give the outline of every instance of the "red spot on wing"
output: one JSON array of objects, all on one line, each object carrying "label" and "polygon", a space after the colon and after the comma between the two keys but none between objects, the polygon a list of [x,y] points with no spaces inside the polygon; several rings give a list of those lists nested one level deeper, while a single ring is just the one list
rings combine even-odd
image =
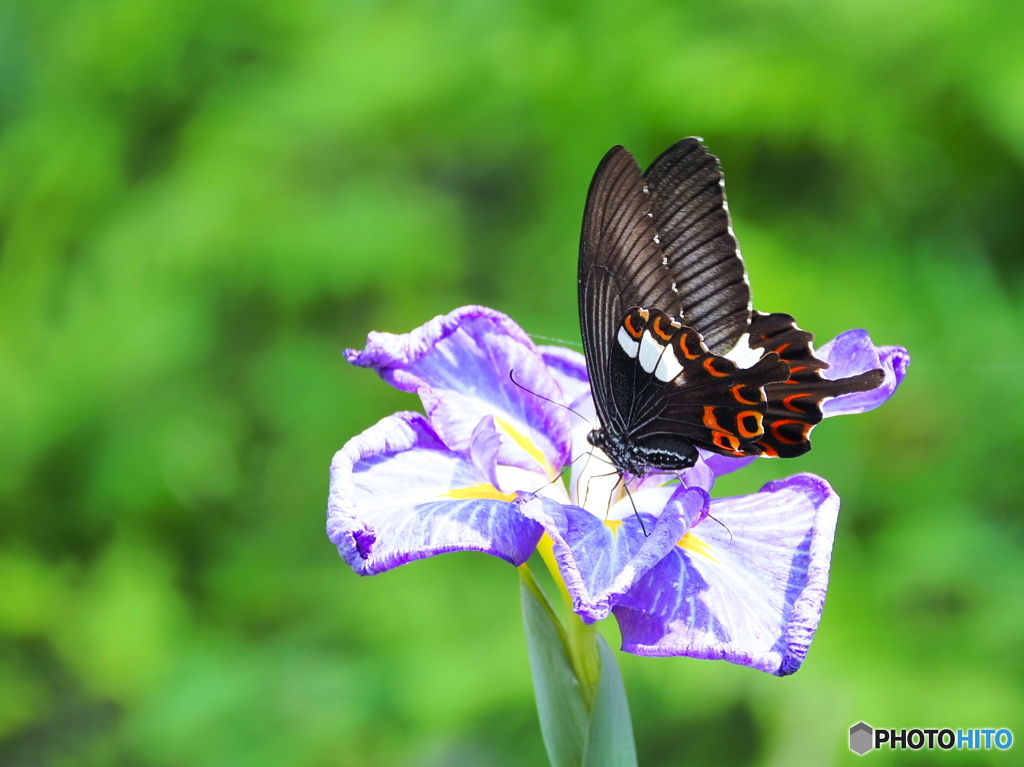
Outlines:
[{"label": "red spot on wing", "polygon": [[[743,438],[751,438],[760,436],[763,432],[762,414],[756,411],[748,411],[740,412],[736,420],[738,432]],[[744,420],[753,419],[754,423],[753,427],[748,427]]]},{"label": "red spot on wing", "polygon": [[740,442],[737,437],[718,431],[712,431],[712,441],[714,445],[724,451],[726,451],[733,455],[741,456],[744,454],[739,450]]},{"label": "red spot on wing", "polygon": [[783,406],[787,409],[793,412],[802,413],[806,412],[793,404],[793,400],[803,397],[807,397],[814,396],[810,393],[805,392],[786,396],[782,401]]},{"label": "red spot on wing", "polygon": [[700,355],[700,352],[695,353],[691,352],[688,346],[689,333],[684,333],[680,335],[678,342],[679,348],[684,357],[689,360],[697,359]]},{"label": "red spot on wing", "polygon": [[[807,440],[810,429],[812,425],[791,419],[780,419],[771,424],[771,432],[773,437],[779,442],[783,444],[794,445],[800,444]],[[800,427],[801,435],[800,439],[791,439],[782,435],[780,429],[782,427],[791,424]]]},{"label": "red spot on wing", "polygon": [[664,318],[660,315],[655,317],[653,324],[654,332],[661,338],[666,341],[670,341],[672,337],[671,335],[664,332],[661,327],[661,323]]},{"label": "red spot on wing", "polygon": [[703,366],[708,373],[715,377],[725,377],[731,374],[732,371],[728,370],[723,372],[715,369],[715,363],[721,358],[709,357],[703,361]]},{"label": "red spot on wing", "polygon": [[731,392],[734,399],[741,404],[756,405],[764,401],[761,390],[757,390],[758,395],[758,399],[754,400],[748,399],[741,395],[745,393],[749,394],[749,392],[745,392],[744,389],[754,388],[742,384],[738,384],[731,387]]},{"label": "red spot on wing", "polygon": [[714,406],[704,406],[704,411],[703,422],[705,426],[713,431],[718,431],[727,434],[732,434],[731,432],[720,425],[716,415]]}]

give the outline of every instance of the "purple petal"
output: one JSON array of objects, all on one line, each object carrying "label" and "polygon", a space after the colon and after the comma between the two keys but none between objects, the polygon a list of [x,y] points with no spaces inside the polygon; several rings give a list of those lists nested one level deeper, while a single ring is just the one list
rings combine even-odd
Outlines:
[{"label": "purple petal", "polygon": [[708,659],[722,659],[782,676],[798,670],[819,622],[826,591],[839,499],[826,481],[808,473],[767,484],[758,494],[712,501],[708,518],[696,526],[683,541],[618,602],[614,612],[620,624],[624,651],[646,656],[687,656]]},{"label": "purple petal", "polygon": [[750,456],[739,458],[726,456],[699,449],[700,455],[703,461],[715,476],[722,476],[736,471],[745,467],[757,459],[757,456]]},{"label": "purple petal", "polygon": [[[435,318],[407,335],[372,332],[363,351],[346,350],[346,358],[353,364],[374,369],[387,381],[401,390],[419,393],[436,432],[452,450],[468,453],[474,429],[483,417],[493,415],[504,433],[498,462],[534,471],[539,467],[550,474],[567,463],[570,448],[568,410],[541,398],[560,401],[562,393],[530,338],[506,315],[484,307],[467,306]],[[518,386],[509,377],[513,373]]]},{"label": "purple petal", "polygon": [[872,391],[846,394],[824,402],[821,409],[825,417],[865,412],[881,405],[893,394],[904,378],[910,359],[908,352],[903,347],[893,346],[876,347],[865,330],[850,330],[838,336],[819,350],[816,355],[831,366],[821,373],[826,378],[832,380],[853,376],[875,369],[882,369],[885,376],[881,385]]},{"label": "purple petal", "polygon": [[523,514],[541,524],[553,542],[553,553],[573,603],[573,609],[587,624],[605,618],[620,597],[628,591],[673,548],[685,531],[707,513],[708,497],[703,490],[678,486],[659,517],[643,513],[643,528],[635,515],[620,521],[607,523],[584,509],[574,506],[564,506],[548,499],[525,494],[519,497]]},{"label": "purple petal", "polygon": [[466,550],[486,552],[519,566],[528,559],[542,534],[541,526],[522,515],[511,497],[503,498],[491,485],[487,476],[468,458],[448,450],[423,414],[406,412],[391,415],[348,442],[335,456],[332,463],[327,525],[329,537],[347,563],[361,575],[375,574],[418,559],[450,551]]},{"label": "purple petal", "polygon": [[584,356],[580,353],[566,348],[553,346],[539,346],[538,350],[562,391],[563,396],[560,401],[564,404],[568,405],[583,396],[590,394],[590,384]]},{"label": "purple petal", "polygon": [[471,436],[469,451],[470,456],[474,463],[483,473],[494,487],[501,487],[498,477],[498,462],[502,444],[502,436],[498,430],[493,416],[485,416],[477,425]]}]

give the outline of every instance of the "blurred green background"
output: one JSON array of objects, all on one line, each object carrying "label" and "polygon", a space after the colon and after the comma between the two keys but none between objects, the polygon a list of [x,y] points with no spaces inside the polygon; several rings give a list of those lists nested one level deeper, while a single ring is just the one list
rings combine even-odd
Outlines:
[{"label": "blurred green background", "polygon": [[[1022,524],[1024,141],[1024,4],[1007,2],[804,0],[629,3],[117,0],[3,2],[0,17],[0,765],[328,766],[539,765],[544,759],[532,698],[514,568],[480,554],[449,555],[362,580],[342,563],[323,532],[328,466],[335,449],[386,414],[419,404],[340,358],[372,329],[402,332],[466,302],[505,310],[530,332],[576,341],[576,247],[587,184],[609,146],[626,143],[645,164],[680,136],[699,134],[724,162],[735,224],[760,310],[790,312],[822,342],[853,326],[910,349],[914,359],[905,387],[882,410],[825,424],[810,455],[787,463],[766,461],[719,484],[718,494],[754,491],[763,481],[803,470],[826,475],[843,497],[828,608],[803,670],[784,680],[721,663],[622,656],[642,765],[852,765],[845,729],[860,719],[885,727],[1011,727],[1024,739],[1024,528]],[[875,764],[1011,764],[1022,745],[1007,753],[872,753]]]}]

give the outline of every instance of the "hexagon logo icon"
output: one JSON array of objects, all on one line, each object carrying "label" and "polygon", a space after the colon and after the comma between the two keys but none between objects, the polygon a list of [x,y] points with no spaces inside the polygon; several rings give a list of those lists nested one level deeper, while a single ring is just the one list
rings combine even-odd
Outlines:
[{"label": "hexagon logo icon", "polygon": [[859,755],[863,755],[873,749],[873,727],[862,721],[850,727],[849,734],[849,748]]}]

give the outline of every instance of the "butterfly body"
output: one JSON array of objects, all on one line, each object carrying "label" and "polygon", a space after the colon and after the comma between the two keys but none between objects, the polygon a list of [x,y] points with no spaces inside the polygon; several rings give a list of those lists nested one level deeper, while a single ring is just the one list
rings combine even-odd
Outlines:
[{"label": "butterfly body", "polygon": [[613,148],[600,163],[589,191],[581,242],[579,272],[580,313],[585,355],[600,423],[588,436],[589,443],[602,449],[620,472],[640,477],[651,471],[679,471],[695,464],[699,448],[733,457],[755,455],[791,457],[810,450],[809,432],[821,419],[820,403],[830,396],[873,388],[881,382],[881,370],[833,382],[820,374],[828,366],[813,355],[812,335],[798,328],[790,315],[753,312],[746,274],[731,227],[718,160],[691,137],[672,146],[643,174],[633,157],[622,147]]}]

